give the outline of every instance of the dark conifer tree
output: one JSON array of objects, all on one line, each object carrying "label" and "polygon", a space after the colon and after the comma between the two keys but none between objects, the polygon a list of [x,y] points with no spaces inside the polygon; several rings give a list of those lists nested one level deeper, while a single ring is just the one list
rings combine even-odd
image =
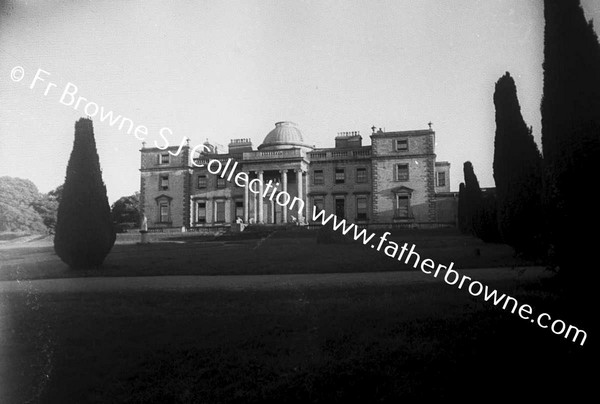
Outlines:
[{"label": "dark conifer tree", "polygon": [[498,229],[497,206],[497,202],[495,192],[491,191],[483,192],[479,204],[476,208],[473,217],[473,231],[476,236],[486,242],[501,242],[501,237]]},{"label": "dark conifer tree", "polygon": [[508,72],[498,80],[495,87],[494,100],[496,111],[496,127],[493,169],[496,189],[498,228],[503,241],[514,247],[517,252],[533,255],[543,254],[544,249],[541,242],[543,233],[543,217],[541,207],[542,181],[542,159],[531,132],[523,119],[518,100],[515,82]]},{"label": "dark conifer tree", "polygon": [[75,137],[72,152],[68,163],[66,176],[61,200],[58,208],[54,248],[58,256],[72,268],[87,268],[100,266],[111,249],[116,237],[111,218],[111,214],[105,185],[103,181],[94,137],[92,120],[83,118],[75,123]]},{"label": "dark conifer tree", "polygon": [[471,233],[487,242],[498,242],[500,238],[498,230],[496,212],[496,201],[495,196],[491,194],[484,196],[480,187],[471,162],[466,161],[463,166],[465,185],[465,205],[466,227]]},{"label": "dark conifer tree", "polygon": [[579,278],[590,269],[589,264],[597,258],[596,237],[589,237],[588,230],[597,231],[599,223],[595,198],[589,194],[596,184],[597,163],[600,159],[600,46],[591,22],[587,22],[578,0],[546,0],[544,9],[545,23],[544,54],[544,81],[542,107],[542,139],[544,159],[544,200],[547,222],[558,265],[566,272]]},{"label": "dark conifer tree", "polygon": [[457,211],[458,219],[458,226],[461,233],[468,233],[472,231],[467,226],[468,218],[467,220],[468,211],[467,213],[465,186],[464,182],[461,182],[459,186],[458,205],[458,213]]}]

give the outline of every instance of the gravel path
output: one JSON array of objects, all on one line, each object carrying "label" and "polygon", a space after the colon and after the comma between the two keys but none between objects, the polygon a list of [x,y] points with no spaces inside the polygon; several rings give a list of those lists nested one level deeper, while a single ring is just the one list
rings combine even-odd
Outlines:
[{"label": "gravel path", "polygon": [[[4,281],[0,282],[0,293],[14,292],[37,293],[85,292],[122,291],[190,291],[212,289],[235,290],[268,290],[304,287],[349,287],[365,285],[400,285],[430,282],[443,282],[442,273],[436,278],[416,270],[414,271],[314,274],[282,275],[242,275],[220,276],[159,276],[137,277],[105,277]],[[529,281],[549,277],[553,274],[542,267],[528,267],[524,268],[494,268],[458,270],[458,272],[479,281],[514,280]]]}]

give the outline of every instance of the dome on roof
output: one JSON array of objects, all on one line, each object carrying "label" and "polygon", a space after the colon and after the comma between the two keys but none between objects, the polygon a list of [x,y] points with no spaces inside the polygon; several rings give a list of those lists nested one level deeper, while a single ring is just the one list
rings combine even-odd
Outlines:
[{"label": "dome on roof", "polygon": [[284,121],[275,123],[275,128],[268,133],[263,142],[258,148],[260,150],[269,150],[284,149],[294,147],[304,147],[313,148],[306,144],[305,144],[302,133],[295,123],[288,121]]}]

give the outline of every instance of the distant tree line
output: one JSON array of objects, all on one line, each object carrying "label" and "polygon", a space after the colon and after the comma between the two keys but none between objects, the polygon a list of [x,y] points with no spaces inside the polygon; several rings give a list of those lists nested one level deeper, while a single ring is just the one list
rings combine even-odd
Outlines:
[{"label": "distant tree line", "polygon": [[112,220],[115,226],[115,230],[118,232],[127,232],[127,231],[135,228],[139,228],[141,222],[140,211],[140,192],[136,192],[132,195],[128,196],[124,196],[117,200],[111,207]]},{"label": "distant tree line", "polygon": [[62,191],[62,185],[47,193],[40,193],[37,187],[32,181],[24,179],[5,176],[0,178],[0,219],[0,232],[28,233],[29,234],[53,234],[56,221],[56,214]]},{"label": "distant tree line", "polygon": [[544,53],[544,85],[541,109],[543,158],[534,140],[531,127],[527,126],[522,116],[513,78],[507,73],[496,82],[494,97],[496,120],[493,171],[496,185],[495,192],[482,192],[470,162],[464,163],[464,180],[459,189],[458,223],[462,232],[471,233],[486,241],[502,241],[514,247],[517,253],[532,257],[543,257],[570,274],[580,274],[590,262],[594,262],[595,238],[588,235],[599,227],[593,196],[588,194],[595,188],[596,166],[600,158],[600,45],[591,22],[586,21],[579,0],[552,1],[546,0],[544,4],[545,28]]},{"label": "distant tree line", "polygon": [[[0,227],[0,233],[47,234],[54,234],[56,224],[58,207],[62,196],[63,184],[47,193],[40,193],[36,185],[31,180],[5,176],[0,178]],[[140,226],[139,191],[132,195],[124,196],[117,200],[111,207],[112,221],[117,232],[125,232]]]}]

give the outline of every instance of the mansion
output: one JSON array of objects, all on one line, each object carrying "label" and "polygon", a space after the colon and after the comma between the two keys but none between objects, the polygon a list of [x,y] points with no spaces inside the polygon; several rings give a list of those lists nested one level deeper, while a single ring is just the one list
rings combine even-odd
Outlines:
[{"label": "mansion", "polygon": [[[235,222],[270,224],[311,224],[313,206],[357,224],[416,226],[431,224],[455,225],[456,220],[456,195],[450,191],[450,163],[436,160],[435,149],[435,132],[431,129],[389,132],[372,127],[371,145],[364,145],[360,132],[343,132],[336,135],[334,148],[318,148],[305,142],[301,131],[293,122],[278,122],[255,150],[251,139],[232,139],[226,152],[206,141],[204,151],[192,156],[192,147],[184,145],[176,156],[179,145],[165,149],[142,147],[141,152],[141,176],[140,207],[150,229],[176,229],[184,231],[198,228],[231,226]],[[304,209],[282,206],[260,193],[248,192],[248,186],[238,186],[233,180],[209,173],[206,165],[212,160],[219,160],[224,164],[229,160],[237,162],[235,172],[245,172],[250,179],[259,179],[261,184],[271,182],[275,185],[273,193],[286,192],[293,198],[304,202]]]}]

